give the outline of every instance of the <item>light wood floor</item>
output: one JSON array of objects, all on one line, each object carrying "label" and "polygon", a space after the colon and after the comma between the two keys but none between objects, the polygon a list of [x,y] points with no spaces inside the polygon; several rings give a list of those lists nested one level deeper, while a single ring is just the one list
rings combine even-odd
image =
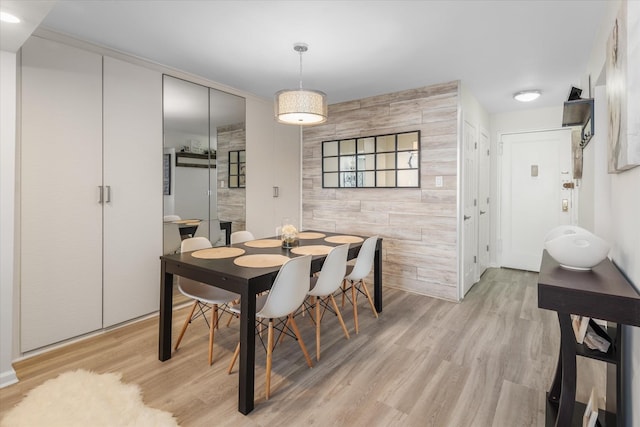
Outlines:
[{"label": "light wood floor", "polygon": [[[217,334],[213,367],[206,366],[208,332],[203,322],[191,324],[179,349],[168,362],[157,361],[157,317],[15,363],[20,382],[0,390],[0,417],[20,401],[27,391],[62,372],[80,368],[102,372],[122,372],[124,381],[138,384],[148,405],[174,413],[182,427],[197,426],[439,426],[544,426],[545,393],[553,377],[559,342],[559,332],[555,313],[537,309],[537,274],[504,269],[489,269],[460,305],[386,288],[384,292],[384,311],[378,320],[374,319],[364,300],[360,300],[360,334],[346,341],[336,319],[327,317],[323,323],[322,360],[309,370],[296,343],[289,338],[275,350],[272,379],[272,397],[266,402],[264,398],[264,350],[257,344],[256,409],[246,417],[237,412],[237,371],[227,376],[226,369],[238,338],[237,321],[229,328],[222,326]],[[604,381],[604,364],[588,361],[580,364],[578,400],[586,401],[592,380],[600,384]],[[315,354],[314,327],[302,317],[298,323],[310,353]],[[183,309],[174,314],[174,341],[186,313]],[[353,331],[352,311],[345,307],[344,316],[348,328]]]}]

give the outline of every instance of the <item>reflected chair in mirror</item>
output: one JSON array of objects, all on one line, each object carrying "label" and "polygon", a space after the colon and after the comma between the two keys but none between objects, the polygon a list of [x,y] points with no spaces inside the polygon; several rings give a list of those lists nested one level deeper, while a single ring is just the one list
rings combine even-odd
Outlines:
[{"label": "reflected chair in mirror", "polygon": [[[194,300],[191,310],[183,325],[182,329],[175,345],[175,350],[177,350],[189,324],[199,317],[203,317],[209,328],[209,349],[208,360],[210,366],[213,362],[213,350],[215,331],[218,325],[219,315],[220,310],[227,312],[229,303],[240,298],[239,295],[219,288],[189,279],[178,276],[178,289],[184,295]],[[208,239],[201,237],[195,237],[182,240],[181,252],[188,252],[203,249],[207,249],[212,247]],[[209,310],[211,313],[211,317],[208,321],[206,315]]]},{"label": "reflected chair in mirror", "polygon": [[164,222],[168,222],[177,221],[181,220],[181,217],[177,215],[164,215],[163,220]]},{"label": "reflected chair in mirror", "polygon": [[251,232],[246,230],[241,230],[243,231],[238,231],[231,233],[230,239],[230,243],[233,244],[241,243],[253,240],[255,240],[254,236]]},{"label": "reflected chair in mirror", "polygon": [[[271,373],[272,363],[272,355],[275,345],[281,334],[286,334],[296,339],[309,367],[313,365],[303,341],[293,315],[303,303],[309,290],[309,280],[312,255],[306,255],[291,259],[282,265],[269,292],[256,298],[256,326],[260,327],[267,323],[267,344],[263,342],[262,334],[257,334],[266,350],[266,381],[265,392],[267,401],[270,396]],[[238,343],[228,370],[231,374],[240,350],[240,344]],[[230,310],[240,314],[238,305],[231,305]],[[279,336],[275,337],[275,330]]]},{"label": "reflected chair in mirror", "polygon": [[225,236],[224,231],[221,230],[220,225],[220,221],[216,219],[205,221],[201,221],[197,228],[193,237],[203,237],[207,238],[211,242],[212,246],[225,246]]},{"label": "reflected chair in mirror", "polygon": [[180,251],[181,243],[182,239],[180,233],[178,224],[171,222],[163,222],[163,255],[175,254]]},{"label": "reflected chair in mirror", "polygon": [[313,319],[315,323],[316,331],[316,357],[319,362],[320,359],[320,325],[326,311],[328,310],[336,315],[343,330],[345,337],[349,340],[349,335],[341,314],[333,294],[340,288],[345,276],[347,265],[347,259],[349,244],[345,244],[336,247],[331,250],[323,263],[322,268],[318,276],[311,277],[311,289],[308,294],[312,303],[305,303],[309,308],[313,308]]},{"label": "reflected chair in mirror", "polygon": [[367,299],[375,317],[378,318],[378,314],[375,308],[373,300],[366,286],[365,279],[371,271],[373,267],[376,245],[379,236],[373,236],[366,239],[362,245],[359,252],[354,265],[347,265],[347,275],[345,276],[342,288],[342,304],[344,307],[345,296],[346,294],[348,299],[348,291],[351,290],[351,296],[350,300],[353,307],[354,322],[356,335],[359,331],[357,304],[357,298],[358,294],[363,294]]}]

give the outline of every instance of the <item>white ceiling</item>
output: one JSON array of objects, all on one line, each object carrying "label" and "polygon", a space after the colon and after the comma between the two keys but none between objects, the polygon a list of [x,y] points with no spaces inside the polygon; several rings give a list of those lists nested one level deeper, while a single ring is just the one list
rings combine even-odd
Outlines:
[{"label": "white ceiling", "polygon": [[[280,89],[298,87],[299,56],[292,49],[295,42],[309,43],[309,50],[303,57],[303,87],[326,91],[330,104],[459,79],[490,113],[560,105],[565,100],[572,85],[579,86],[598,29],[606,8],[606,0],[414,1],[133,1],[58,1],[43,22],[44,27],[161,63],[267,98]],[[514,92],[532,88],[541,89],[544,95],[532,104],[521,104],[511,99]]]}]

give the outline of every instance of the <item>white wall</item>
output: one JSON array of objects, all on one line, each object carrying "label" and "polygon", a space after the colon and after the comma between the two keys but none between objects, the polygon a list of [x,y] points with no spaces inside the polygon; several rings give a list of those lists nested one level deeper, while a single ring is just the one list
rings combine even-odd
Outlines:
[{"label": "white wall", "polygon": [[[585,219],[584,226],[593,226],[593,231],[612,243],[611,258],[626,275],[640,292],[640,207],[639,189],[640,185],[640,166],[618,174],[607,174],[606,124],[607,110],[603,88],[596,88],[596,114],[594,136],[584,152],[586,158],[584,171],[586,174],[580,191],[593,201],[590,205],[582,204],[580,213]],[[627,421],[634,426],[640,425],[640,382],[640,328],[632,327],[626,329],[625,337],[627,344],[625,355],[625,376],[629,381],[625,383]],[[608,2],[607,14],[603,16],[602,25],[598,30],[588,67],[583,78],[584,86],[591,76],[591,82],[605,83],[606,79],[603,73],[606,55],[606,42],[621,4],[619,0]],[[640,2],[628,0],[627,5],[639,12]]]},{"label": "white wall", "polygon": [[13,290],[14,272],[14,222],[15,192],[15,163],[16,117],[16,54],[12,52],[0,51],[0,388],[18,381],[11,364],[13,357],[13,322],[14,312],[12,308],[15,298]]},{"label": "white wall", "polygon": [[[247,138],[246,153],[247,158],[246,187],[246,228],[259,238],[273,236],[277,227],[285,216],[296,220],[298,227],[300,223],[301,207],[301,159],[301,146],[298,126],[284,125],[277,123],[274,118],[273,102],[254,99],[247,99],[246,107],[247,121],[246,134]],[[279,186],[279,198],[273,198],[273,186]]]}]

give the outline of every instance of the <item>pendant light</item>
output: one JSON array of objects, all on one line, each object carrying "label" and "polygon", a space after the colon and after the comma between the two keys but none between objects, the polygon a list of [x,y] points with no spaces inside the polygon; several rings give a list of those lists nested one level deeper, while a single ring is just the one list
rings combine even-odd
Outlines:
[{"label": "pendant light", "polygon": [[302,54],[308,50],[308,45],[303,43],[295,43],[294,50],[300,54],[300,73],[299,88],[282,90],[275,94],[275,117],[278,122],[286,124],[303,125],[309,125],[322,123],[327,120],[327,111],[326,94],[320,91],[305,89],[302,88]]}]

